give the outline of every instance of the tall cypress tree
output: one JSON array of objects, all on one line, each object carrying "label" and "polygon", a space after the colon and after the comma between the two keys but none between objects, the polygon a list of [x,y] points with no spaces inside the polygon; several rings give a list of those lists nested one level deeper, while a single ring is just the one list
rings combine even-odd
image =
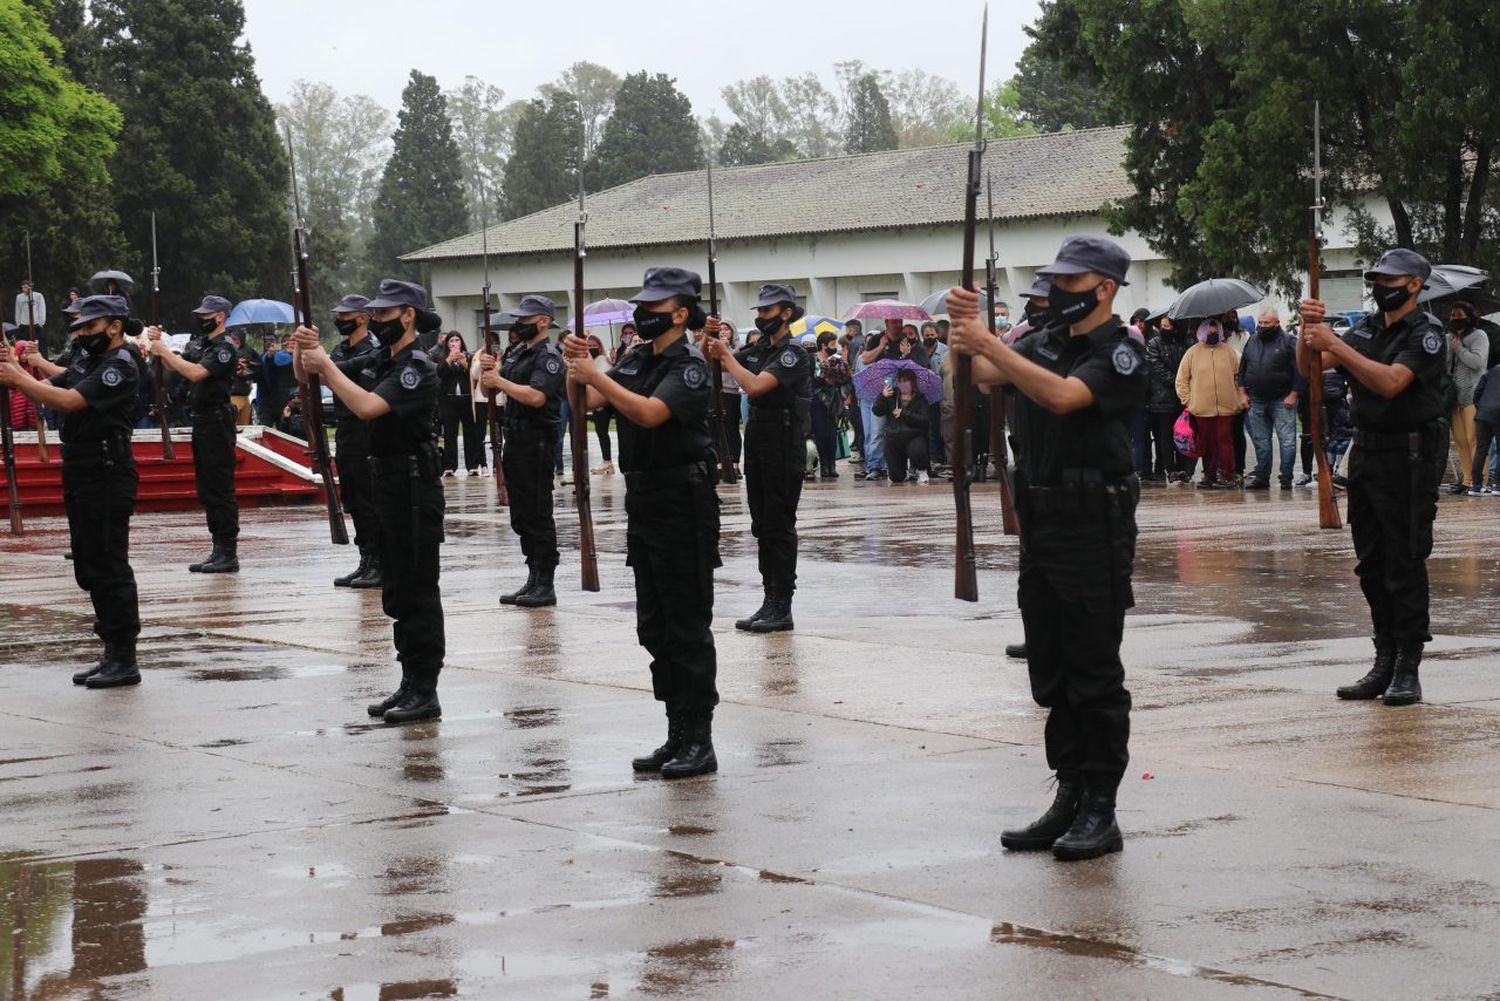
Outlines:
[{"label": "tall cypress tree", "polygon": [[420,280],[420,267],[397,260],[399,256],[464,233],[468,220],[462,155],[454,138],[446,100],[435,78],[413,69],[402,96],[392,154],[382,175],[373,209],[375,223],[368,256],[373,278],[398,277],[414,281]]},{"label": "tall cypress tree", "polygon": [[579,147],[583,124],[577,103],[570,91],[548,87],[544,99],[534,99],[524,107],[514,129],[511,155],[505,165],[501,196],[501,215],[503,219],[513,219],[563,203],[576,196]]},{"label": "tall cypress tree", "polygon": [[211,292],[232,297],[289,293],[288,194],[287,158],[278,135],[273,110],[262,91],[249,47],[240,41],[245,17],[240,0],[94,0],[91,6],[99,30],[101,85],[122,109],[125,125],[111,165],[119,217],[133,249],[126,261],[100,262],[100,266],[123,266],[141,279],[150,265],[150,216],[156,212],[163,280],[163,316],[181,324],[202,293]]},{"label": "tall cypress tree", "polygon": [[892,120],[889,104],[880,87],[878,79],[874,73],[866,73],[855,81],[851,89],[845,152],[855,154],[897,149],[899,142]]},{"label": "tall cypress tree", "polygon": [[626,183],[649,174],[677,172],[702,168],[705,164],[699,131],[689,99],[676,88],[674,79],[664,74],[649,75],[643,71],[625,77],[616,96],[614,108],[605,126],[604,136],[585,171],[586,185],[594,191]]}]

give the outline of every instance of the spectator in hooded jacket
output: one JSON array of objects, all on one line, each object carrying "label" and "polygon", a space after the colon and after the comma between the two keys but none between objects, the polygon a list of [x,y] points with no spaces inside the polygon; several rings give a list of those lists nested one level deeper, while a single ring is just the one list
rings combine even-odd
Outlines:
[{"label": "spectator in hooded jacket", "polygon": [[[1500,429],[1500,360],[1480,377],[1476,389],[1476,453],[1471,468],[1469,494],[1474,495],[1485,493],[1485,468],[1489,461],[1491,445]],[[1500,482],[1496,481],[1492,471],[1489,482],[1489,493],[1500,497]]]},{"label": "spectator in hooded jacket", "polygon": [[1226,343],[1223,322],[1218,319],[1204,319],[1196,331],[1197,342],[1186,351],[1177,371],[1176,386],[1179,399],[1195,419],[1202,444],[1204,472],[1199,489],[1231,488],[1235,486],[1233,432],[1234,418],[1240,411],[1240,397],[1235,381],[1239,360],[1234,350]]},{"label": "spectator in hooded jacket", "polygon": [[1449,356],[1449,374],[1456,394],[1451,419],[1451,432],[1460,465],[1452,490],[1455,494],[1469,491],[1463,479],[1471,470],[1476,452],[1475,393],[1479,379],[1485,373],[1489,355],[1489,340],[1486,331],[1477,325],[1478,316],[1474,306],[1466,301],[1457,301],[1450,309],[1448,328],[1451,338]]},{"label": "spectator in hooded jacket", "polygon": [[1279,479],[1283,490],[1291,487],[1297,448],[1296,420],[1299,395],[1297,391],[1296,341],[1282,328],[1277,310],[1269,308],[1261,311],[1255,332],[1246,341],[1236,379],[1240,392],[1240,404],[1246,414],[1246,424],[1256,452],[1256,468],[1247,486],[1251,489],[1268,489],[1272,468],[1271,440],[1273,429],[1279,449]]},{"label": "spectator in hooded jacket", "polygon": [[1170,317],[1162,316],[1157,336],[1147,339],[1146,360],[1148,375],[1148,392],[1146,412],[1156,455],[1155,468],[1149,476],[1143,477],[1143,482],[1161,484],[1173,481],[1184,482],[1190,479],[1191,463],[1176,452],[1173,436],[1174,425],[1183,408],[1176,389],[1176,376],[1183,357],[1192,341],[1188,329],[1178,326]]}]

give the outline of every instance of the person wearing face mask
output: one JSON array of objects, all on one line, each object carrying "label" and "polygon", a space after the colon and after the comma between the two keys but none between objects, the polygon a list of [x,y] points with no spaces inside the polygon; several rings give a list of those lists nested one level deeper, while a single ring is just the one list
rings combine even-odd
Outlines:
[{"label": "person wearing face mask", "polygon": [[1267,307],[1259,316],[1256,331],[1246,342],[1236,379],[1250,437],[1255,447],[1256,467],[1247,485],[1247,489],[1262,490],[1269,488],[1272,467],[1271,440],[1273,429],[1279,449],[1278,477],[1283,490],[1291,488],[1297,449],[1296,421],[1299,398],[1295,358],[1296,341],[1282,328],[1277,310]]},{"label": "person wearing face mask", "polygon": [[94,630],[105,646],[99,662],[73,675],[73,682],[94,689],[133,685],[141,681],[135,654],[140,629],[137,586],[129,560],[129,530],[139,482],[130,441],[136,410],[137,366],[124,340],[129,308],[122,296],[93,296],[83,299],[69,330],[80,351],[66,369],[45,381],[37,379],[17,364],[9,346],[0,347],[0,383],[61,414],[62,476],[76,583],[90,595],[94,612]]},{"label": "person wearing face mask", "polygon": [[633,771],[675,779],[718,771],[712,739],[712,717],[719,698],[716,688],[716,652],[711,630],[714,595],[713,571],[719,567],[719,500],[715,491],[713,438],[708,425],[713,389],[703,353],[689,344],[688,329],[710,330],[704,342],[718,345],[724,358],[729,353],[700,306],[702,283],[697,273],[674,267],[647,268],[641,289],[631,298],[642,343],[623,353],[609,373],[592,365],[585,340],[571,335],[564,340],[570,381],[584,385],[588,410],[610,406],[618,416],[619,465],[625,480],[627,562],[634,572],[638,640],[650,655],[654,699],[664,703],[669,726],[664,744],[632,762]]},{"label": "person wearing face mask", "polygon": [[557,316],[554,302],[544,295],[526,295],[512,315],[518,346],[507,354],[497,370],[494,358],[487,355],[481,358],[481,386],[487,391],[505,393],[505,435],[502,463],[510,496],[509,513],[512,530],[518,535],[529,574],[519,589],[501,596],[499,603],[527,608],[556,606],[555,573],[559,557],[553,507],[555,445],[562,428],[562,403],[566,388],[565,366],[560,350],[548,341],[549,331]]},{"label": "person wearing face mask", "polygon": [[1200,490],[1235,488],[1233,433],[1233,418],[1242,408],[1236,381],[1240,358],[1225,341],[1223,323],[1218,319],[1205,319],[1197,327],[1197,342],[1186,350],[1176,373],[1176,392],[1181,403],[1195,419],[1203,450],[1203,477],[1197,486]]},{"label": "person wearing face mask", "polygon": [[236,365],[235,350],[225,335],[225,320],[232,307],[227,298],[208,294],[194,310],[203,339],[190,356],[174,354],[159,327],[146,328],[153,355],[161,359],[166,367],[189,382],[189,405],[192,421],[192,447],[197,495],[204,509],[214,548],[207,560],[189,565],[189,571],[205,573],[238,573],[237,539],[240,532],[234,474],[236,428],[233,409],[229,402],[230,388]]},{"label": "person wearing face mask", "polygon": [[427,309],[427,290],[421,285],[388,278],[381,281],[376,296],[362,307],[370,316],[369,329],[382,345],[376,352],[372,388],[366,390],[323,351],[316,328],[299,327],[294,336],[296,373],[300,382],[316,374],[357,418],[369,424],[368,446],[373,501],[379,523],[379,560],[383,575],[382,608],[393,624],[393,639],[401,669],[401,683],[391,695],[367,707],[367,714],[393,724],[441,717],[438,682],[446,651],[444,616],[439,581],[445,500],[441,483],[442,460],[436,445],[439,405],[439,364],[417,346],[418,328],[429,329],[437,317]]},{"label": "person wearing face mask", "polygon": [[1442,386],[1448,345],[1440,320],[1420,308],[1417,297],[1432,272],[1428,260],[1410,249],[1387,250],[1366,274],[1377,310],[1338,337],[1325,322],[1326,306],[1321,300],[1303,299],[1300,308],[1306,349],[1320,352],[1324,368],[1339,368],[1349,377],[1355,433],[1348,474],[1348,519],[1357,560],[1355,572],[1371,613],[1376,654],[1372,668],[1354,684],[1337,689],[1339,699],[1383,699],[1386,706],[1406,706],[1422,700],[1419,671],[1424,645],[1430,641],[1430,597],[1426,561],[1431,552],[1439,486],[1449,447]]},{"label": "person wearing face mask", "polygon": [[1133,605],[1132,578],[1139,494],[1130,431],[1147,393],[1143,348],[1112,309],[1130,266],[1129,255],[1117,243],[1100,237],[1080,236],[1065,239],[1054,262],[1037,273],[1052,280],[1050,303],[1057,322],[1013,347],[990,335],[979,315],[977,291],[955,288],[949,293],[950,348],[974,356],[975,383],[1011,385],[1026,416],[1017,426],[1026,463],[1017,472],[1015,495],[1025,542],[1020,552],[1019,595],[1034,700],[1050,711],[1045,730],[1047,761],[1059,779],[1054,802],[1041,818],[1026,827],[1003,831],[1000,842],[1011,851],[1050,851],[1061,861],[1088,859],[1123,850],[1123,839],[1115,817],[1116,792],[1128,762],[1130,697],[1120,656],[1126,610]]},{"label": "person wearing face mask", "polygon": [[732,354],[720,339],[717,318],[708,318],[704,352],[734,378],[750,400],[750,416],[744,436],[746,498],[751,514],[751,530],[757,544],[765,600],[757,611],[735,623],[738,629],[762,633],[793,630],[792,601],[795,589],[798,539],[796,526],[810,422],[812,359],[790,336],[790,325],[803,315],[790,285],[765,283],[758,292],[756,328],[764,335],[759,343]]},{"label": "person wearing face mask", "polygon": [[1146,345],[1146,360],[1148,376],[1147,418],[1151,426],[1156,454],[1155,474],[1142,482],[1159,485],[1191,481],[1191,468],[1176,450],[1173,437],[1173,427],[1183,408],[1176,389],[1176,375],[1192,338],[1169,317],[1162,315],[1157,336],[1149,339]]},{"label": "person wearing face mask", "polygon": [[1488,333],[1477,325],[1477,311],[1468,301],[1458,301],[1451,307],[1448,325],[1450,334],[1448,371],[1453,397],[1450,409],[1452,436],[1459,463],[1459,471],[1449,492],[1456,494],[1469,492],[1464,477],[1470,472],[1476,450],[1475,392],[1479,379],[1485,372],[1489,351]]},{"label": "person wearing face mask", "polygon": [[[339,487],[343,503],[354,524],[354,542],[359,552],[359,565],[352,573],[334,579],[335,586],[359,589],[377,589],[383,586],[380,558],[380,528],[372,497],[373,488],[369,460],[369,426],[335,395],[333,405],[336,425],[335,444]],[[330,359],[345,376],[367,391],[374,388],[380,342],[369,330],[370,316],[367,297],[352,292],[343,296],[333,310],[334,324],[341,338],[330,354]]]}]

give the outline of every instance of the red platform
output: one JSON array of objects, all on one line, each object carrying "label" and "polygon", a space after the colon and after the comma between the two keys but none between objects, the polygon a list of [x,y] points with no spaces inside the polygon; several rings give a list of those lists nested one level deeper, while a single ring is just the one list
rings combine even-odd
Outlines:
[{"label": "red platform", "polygon": [[[236,453],[236,491],[240,505],[247,507],[317,502],[322,500],[321,479],[310,470],[306,443],[268,428],[253,426],[239,429]],[[200,507],[195,489],[190,430],[173,431],[175,458],[170,462],[163,458],[160,430],[135,430],[132,444],[140,480],[136,511],[192,510]],[[60,447],[55,433],[48,433],[49,463],[39,462],[35,432],[15,432],[17,476],[23,516],[64,515]],[[0,465],[0,492],[8,489],[4,469]]]}]

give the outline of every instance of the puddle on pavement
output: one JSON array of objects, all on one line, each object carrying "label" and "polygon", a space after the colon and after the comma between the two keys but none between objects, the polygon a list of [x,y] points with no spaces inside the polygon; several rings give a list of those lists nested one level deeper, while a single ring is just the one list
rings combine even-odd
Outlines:
[{"label": "puddle on pavement", "polygon": [[459,996],[459,986],[455,980],[444,979],[440,980],[410,981],[375,984],[357,984],[335,988],[326,995],[329,1001],[417,1001],[429,998],[451,998]]},{"label": "puddle on pavement", "polygon": [[638,989],[642,994],[658,996],[668,995],[711,996],[712,985],[726,977],[732,970],[736,941],[724,938],[707,937],[676,942],[651,948],[646,951]]},{"label": "puddle on pavement", "polygon": [[0,921],[12,931],[0,951],[0,983],[18,989],[18,997],[60,997],[97,991],[102,978],[136,974],[147,968],[145,922],[148,901],[144,867],[133,861],[114,857],[50,863],[0,862]]},{"label": "puddle on pavement", "polygon": [[756,745],[756,765],[761,768],[791,766],[806,763],[807,759],[804,755],[804,742],[798,738],[761,742]]},{"label": "puddle on pavement", "polygon": [[525,707],[506,710],[503,715],[509,724],[518,729],[534,729],[557,725],[561,718],[557,707]]}]

